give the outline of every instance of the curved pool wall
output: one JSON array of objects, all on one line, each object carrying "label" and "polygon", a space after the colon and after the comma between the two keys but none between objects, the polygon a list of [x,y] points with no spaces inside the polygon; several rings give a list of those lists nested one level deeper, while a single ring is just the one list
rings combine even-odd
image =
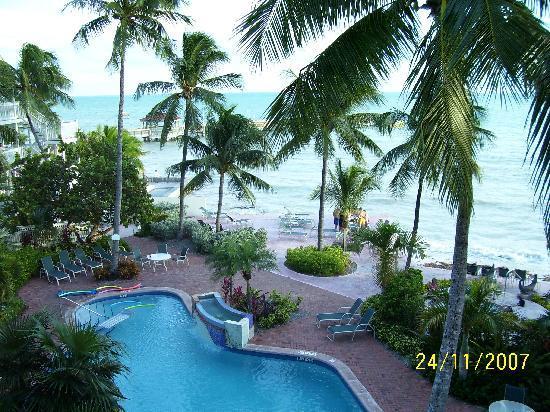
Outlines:
[{"label": "curved pool wall", "polygon": [[[219,293],[214,292],[197,295],[192,296],[193,307],[205,325],[213,341],[218,345],[226,347],[235,347],[240,348],[244,347],[253,336],[254,332],[253,315],[251,314],[239,311],[227,305]],[[243,322],[244,318],[248,321]]]},{"label": "curved pool wall", "polygon": [[[347,365],[335,358],[321,353],[316,352],[260,345],[249,344],[242,349],[235,349],[213,345],[223,351],[232,352],[238,354],[258,356],[267,359],[280,359],[288,361],[299,362],[321,366],[336,374],[358,403],[361,410],[376,412],[382,412],[382,410],[367,390]],[[110,300],[125,298],[137,298],[148,295],[159,296],[169,296],[177,299],[185,309],[188,315],[192,314],[193,304],[192,298],[184,292],[178,289],[163,287],[146,287],[138,290],[121,293],[106,293],[102,296],[93,298],[83,303],[84,306]],[[77,319],[76,313],[82,310],[79,306],[66,311],[65,318],[66,322]],[[206,335],[207,331],[203,322],[198,322]],[[143,386],[139,388],[138,393],[144,393]],[[181,370],[185,372],[187,365],[183,364]],[[130,411],[146,409],[139,409],[125,408]],[[205,406],[202,410],[214,410]],[[221,410],[230,410],[230,408],[222,407]],[[234,410],[243,410],[241,406]],[[334,393],[331,388],[330,392],[333,397]]]}]

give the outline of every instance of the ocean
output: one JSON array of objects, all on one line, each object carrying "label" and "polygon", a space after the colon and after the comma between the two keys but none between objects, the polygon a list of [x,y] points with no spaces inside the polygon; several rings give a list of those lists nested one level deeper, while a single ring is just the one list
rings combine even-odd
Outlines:
[{"label": "ocean", "polygon": [[[522,268],[542,275],[550,273],[550,257],[547,251],[541,212],[534,208],[533,188],[530,184],[530,170],[526,152],[526,136],[525,119],[529,108],[528,103],[511,104],[503,108],[499,102],[482,102],[488,112],[482,126],[496,134],[493,142],[487,144],[479,154],[478,160],[482,170],[482,180],[475,185],[475,203],[469,242],[469,262],[500,265],[512,268]],[[310,193],[320,182],[321,161],[309,147],[285,163],[277,170],[261,171],[257,173],[274,187],[270,193],[256,193],[256,207],[255,212],[277,215],[285,212],[285,207],[317,214],[318,203],[309,199]],[[421,204],[419,233],[429,245],[429,260],[452,261],[455,219],[439,201],[436,193],[430,193],[425,190]],[[75,109],[58,108],[58,112],[63,120],[77,120],[81,129],[87,131],[103,124],[116,125],[118,96],[87,96],[75,98]],[[411,187],[402,198],[393,198],[386,187],[392,173],[384,177],[382,190],[369,193],[364,205],[370,216],[398,221],[408,231],[412,226],[416,187]],[[177,143],[169,143],[161,149],[159,143],[145,143],[143,161],[147,175],[163,174],[167,167],[181,160]],[[265,110],[276,95],[275,93],[227,93],[226,97],[228,105],[236,105],[236,111],[252,119],[262,119]],[[147,96],[137,101],[128,96],[125,105],[125,127],[131,129],[140,127],[140,120],[161,97]],[[385,152],[402,142],[406,136],[406,130],[397,130],[391,137],[382,136],[372,129],[367,132]],[[215,209],[217,202],[217,186],[215,182],[194,195],[210,209]],[[403,109],[404,102],[398,93],[387,93],[382,106],[365,108],[370,111],[380,111],[394,108]],[[224,210],[243,205],[227,192],[224,198]],[[336,155],[346,164],[352,164],[351,157],[339,151]],[[367,165],[373,166],[377,159],[373,155],[366,155]],[[329,205],[327,216],[332,211]]]}]

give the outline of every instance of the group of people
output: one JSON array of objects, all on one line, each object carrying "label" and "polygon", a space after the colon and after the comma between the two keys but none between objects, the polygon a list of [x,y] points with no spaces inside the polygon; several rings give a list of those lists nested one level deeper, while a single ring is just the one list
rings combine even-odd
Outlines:
[{"label": "group of people", "polygon": [[[365,209],[359,208],[361,209],[356,210],[352,212],[350,218],[349,216],[349,221],[353,221],[357,222],[358,227],[362,228],[367,226],[369,222],[369,218],[367,213]],[[346,221],[344,214],[342,214],[341,209],[335,208],[333,212],[334,223],[334,227],[335,231],[341,231],[348,227],[345,227]]]}]

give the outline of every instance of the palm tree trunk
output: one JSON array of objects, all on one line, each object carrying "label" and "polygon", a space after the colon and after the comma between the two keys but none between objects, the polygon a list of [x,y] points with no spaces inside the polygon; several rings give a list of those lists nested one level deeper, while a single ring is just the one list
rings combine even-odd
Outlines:
[{"label": "palm tree trunk", "polygon": [[219,188],[219,194],[217,211],[216,220],[216,232],[220,232],[220,221],[222,209],[223,192],[224,180],[224,172],[220,173]]},{"label": "palm tree trunk", "polygon": [[467,331],[464,331],[462,335],[462,339],[460,352],[459,369],[459,378],[463,380],[464,379],[466,379],[468,371],[465,357],[464,355],[469,353],[469,335]]},{"label": "palm tree trunk", "polygon": [[31,131],[35,139],[35,141],[40,151],[42,152],[44,151],[44,147],[39,137],[38,132],[35,127],[30,115],[27,111],[25,111],[25,115]]},{"label": "palm tree trunk", "polygon": [[[123,122],[124,100],[124,79],[125,57],[125,50],[122,50],[120,63],[119,94],[118,122],[117,133],[117,147],[115,193],[113,233],[118,236],[119,234],[121,219],[122,187],[122,142]],[[113,239],[113,264],[111,268],[111,272],[114,273],[118,270],[119,254],[119,239]]]},{"label": "palm tree trunk", "polygon": [[411,234],[411,243],[413,243],[409,247],[407,251],[407,258],[405,266],[405,270],[409,269],[411,264],[413,251],[413,245],[416,241],[419,223],[419,216],[421,200],[422,193],[423,187],[423,180],[421,177],[419,180],[416,200],[414,220],[413,224],[413,228]]},{"label": "palm tree trunk", "polygon": [[323,245],[324,214],[325,197],[326,185],[326,179],[328,167],[328,149],[327,145],[328,133],[325,133],[323,137],[324,141],[323,147],[322,170],[322,176],[320,189],[319,200],[320,204],[319,205],[318,235],[317,244],[318,250],[321,250]]},{"label": "palm tree trunk", "polygon": [[[453,266],[451,276],[452,283],[449,294],[449,301],[444,331],[439,356],[440,364],[446,356],[449,359],[456,351],[462,325],[462,320],[465,298],[465,291],[468,245],[468,237],[472,207],[469,200],[461,200],[458,206],[453,262]],[[444,412],[447,399],[453,371],[453,361],[447,361],[442,368],[438,367],[433,385],[430,399],[428,407],[429,412]]]},{"label": "palm tree trunk", "polygon": [[185,185],[185,181],[187,166],[186,166],[188,146],[188,136],[190,125],[191,118],[190,113],[190,107],[191,103],[189,97],[186,100],[186,108],[184,126],[184,134],[183,132],[184,140],[182,150],[182,161],[180,169],[180,187],[179,210],[179,238],[182,239],[183,235],[185,215],[185,207],[184,200],[185,196],[184,191]]}]

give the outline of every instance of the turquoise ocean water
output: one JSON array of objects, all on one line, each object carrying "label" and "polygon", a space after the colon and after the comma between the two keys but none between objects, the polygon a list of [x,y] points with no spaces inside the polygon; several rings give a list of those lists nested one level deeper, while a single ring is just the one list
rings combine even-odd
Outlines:
[{"label": "turquoise ocean water", "polygon": [[[493,264],[526,269],[541,274],[550,273],[550,258],[547,252],[541,213],[533,208],[533,190],[529,183],[530,173],[529,165],[525,161],[527,131],[524,126],[529,104],[515,104],[502,108],[499,102],[484,103],[488,115],[482,126],[492,131],[497,137],[478,154],[482,172],[482,181],[475,186],[475,210],[471,227],[469,261],[487,264]],[[267,171],[258,173],[274,187],[273,193],[257,193],[257,210],[275,215],[284,212],[284,207],[316,213],[317,202],[309,200],[309,194],[320,182],[321,162],[309,148],[303,151],[274,171]],[[454,235],[454,217],[439,202],[436,194],[425,193],[422,202],[419,232],[429,244],[429,255],[431,259],[451,261]],[[90,130],[101,124],[116,125],[118,96],[75,97],[76,107],[72,109],[59,108],[58,112],[64,120],[78,120],[81,129]],[[383,190],[369,194],[364,206],[371,216],[396,220],[409,230],[412,225],[416,188],[412,187],[402,198],[393,198],[384,186]],[[166,167],[181,160],[177,144],[169,143],[161,150],[158,143],[148,143],[143,146],[147,152],[143,159],[147,175],[152,175],[157,169],[162,175]],[[276,94],[272,93],[229,93],[227,103],[237,105],[237,111],[253,119],[262,119],[265,110]],[[129,129],[140,127],[140,120],[160,98],[156,96],[148,96],[138,101],[127,98],[125,110],[128,114],[124,126]],[[403,141],[407,132],[399,130],[390,137],[384,137],[373,131],[368,132],[383,150],[388,150]],[[382,107],[369,107],[371,111],[403,107],[403,101],[398,94],[386,94]],[[207,207],[213,209],[217,203],[217,186],[204,188],[198,195],[205,198]],[[223,202],[226,210],[240,204],[228,194]],[[352,163],[348,155],[338,153],[345,163]],[[368,166],[374,165],[376,158],[367,155]],[[386,184],[392,176],[384,177]]]}]

